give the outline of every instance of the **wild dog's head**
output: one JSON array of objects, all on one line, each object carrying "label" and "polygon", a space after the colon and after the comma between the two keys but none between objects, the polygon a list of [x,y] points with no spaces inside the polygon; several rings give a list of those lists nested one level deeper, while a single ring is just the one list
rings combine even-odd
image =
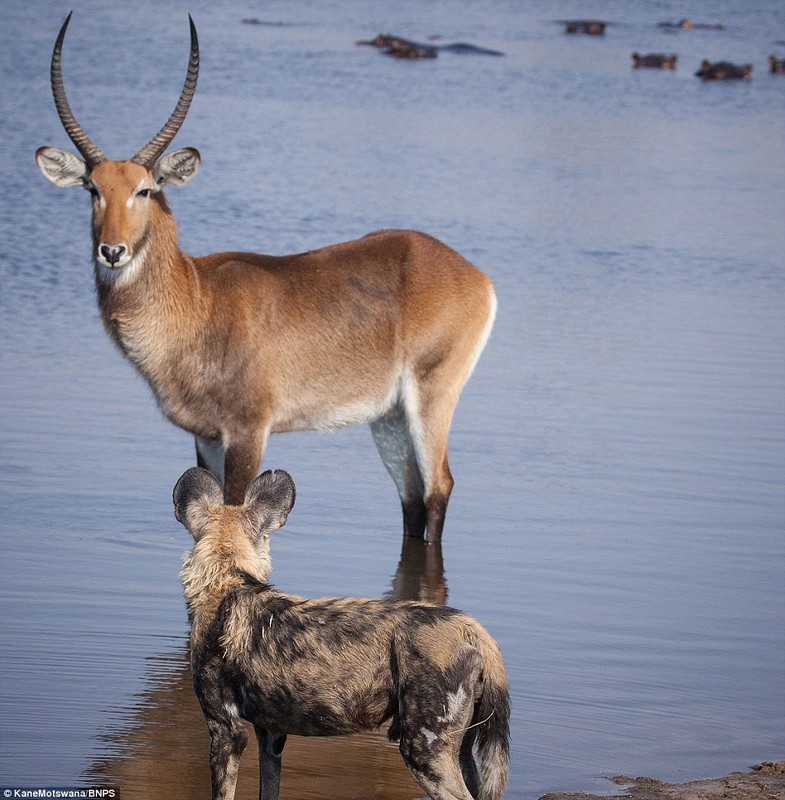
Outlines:
[{"label": "wild dog's head", "polygon": [[185,472],[174,487],[173,496],[176,517],[192,534],[195,544],[189,560],[193,566],[195,560],[201,562],[201,566],[213,574],[233,568],[246,571],[261,580],[266,580],[270,570],[268,536],[284,524],[294,504],[296,494],[294,482],[288,473],[282,470],[266,471],[249,484],[243,506],[224,505],[222,486],[209,471],[194,467]]}]

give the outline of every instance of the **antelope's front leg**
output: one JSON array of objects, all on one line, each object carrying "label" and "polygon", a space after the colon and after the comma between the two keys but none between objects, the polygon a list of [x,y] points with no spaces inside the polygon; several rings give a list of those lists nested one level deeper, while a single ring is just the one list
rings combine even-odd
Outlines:
[{"label": "antelope's front leg", "polygon": [[248,735],[242,724],[235,720],[233,724],[227,726],[224,722],[214,721],[207,722],[211,737],[210,756],[210,765],[212,788],[212,800],[234,800],[240,757],[247,744]]},{"label": "antelope's front leg", "polygon": [[255,478],[261,462],[267,438],[267,427],[255,430],[247,429],[224,436],[223,444],[225,453],[224,460],[224,502],[228,505],[240,505],[244,503],[246,491],[251,481]]},{"label": "antelope's front leg", "polygon": [[259,800],[278,800],[280,787],[280,779],[282,755],[287,738],[285,734],[276,734],[263,728],[255,727],[259,748],[260,786]]}]

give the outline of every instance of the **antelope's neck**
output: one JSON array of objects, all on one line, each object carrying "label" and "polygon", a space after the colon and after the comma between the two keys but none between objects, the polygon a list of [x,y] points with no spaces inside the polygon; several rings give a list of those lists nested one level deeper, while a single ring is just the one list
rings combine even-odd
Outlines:
[{"label": "antelope's neck", "polygon": [[152,378],[181,351],[192,343],[202,325],[204,304],[198,277],[192,259],[179,250],[175,220],[168,211],[157,209],[151,215],[150,224],[131,261],[116,272],[96,263],[95,274],[99,307],[104,324],[109,335],[122,351],[147,378]]}]

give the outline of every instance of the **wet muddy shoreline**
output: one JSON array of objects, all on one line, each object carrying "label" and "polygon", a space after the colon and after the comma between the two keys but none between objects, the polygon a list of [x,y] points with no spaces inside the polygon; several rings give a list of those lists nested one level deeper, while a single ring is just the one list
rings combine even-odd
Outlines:
[{"label": "wet muddy shoreline", "polygon": [[785,759],[775,762],[765,761],[755,765],[746,772],[734,772],[724,777],[695,780],[679,784],[666,783],[649,777],[632,778],[624,775],[615,776],[609,780],[621,788],[622,794],[600,795],[589,793],[557,792],[544,794],[539,800],[609,800],[620,797],[628,797],[637,800],[710,800],[714,798],[725,800],[782,800],[785,796]]}]

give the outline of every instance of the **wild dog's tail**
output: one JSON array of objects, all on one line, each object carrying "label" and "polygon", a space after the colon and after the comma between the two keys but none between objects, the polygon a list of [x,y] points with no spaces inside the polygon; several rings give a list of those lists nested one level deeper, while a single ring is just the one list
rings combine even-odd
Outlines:
[{"label": "wild dog's tail", "polygon": [[508,683],[499,648],[487,632],[483,631],[484,635],[478,643],[483,662],[482,693],[476,705],[472,723],[477,726],[476,740],[480,766],[481,783],[478,800],[501,800],[506,787],[509,768],[509,727],[510,703]]}]

